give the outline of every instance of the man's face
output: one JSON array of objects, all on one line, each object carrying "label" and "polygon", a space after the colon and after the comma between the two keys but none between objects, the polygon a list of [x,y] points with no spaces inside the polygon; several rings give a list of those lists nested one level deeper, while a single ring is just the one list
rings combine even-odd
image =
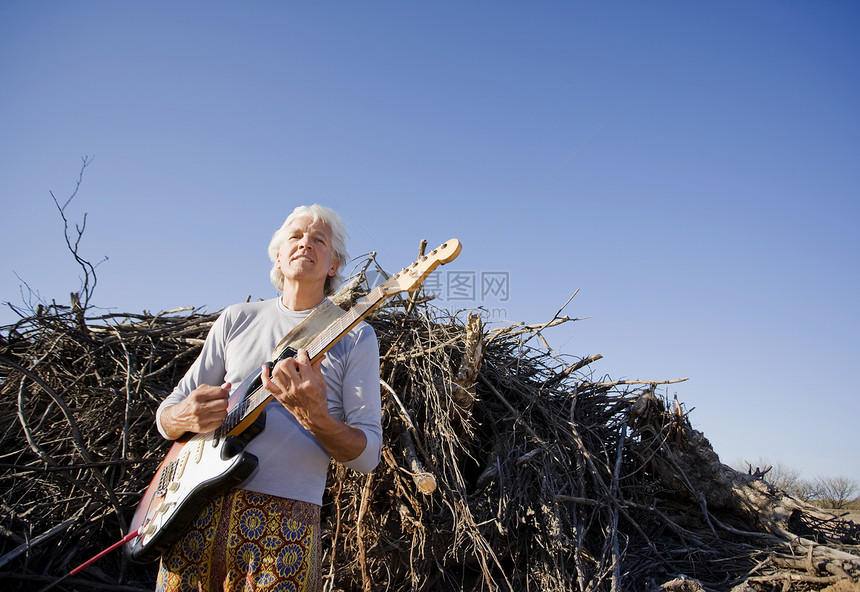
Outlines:
[{"label": "man's face", "polygon": [[335,275],[338,265],[334,258],[332,243],[332,233],[328,225],[319,220],[314,221],[309,217],[300,217],[293,220],[288,227],[287,237],[282,243],[277,258],[277,263],[285,279],[285,284],[291,282],[299,282],[324,286],[327,277]]}]

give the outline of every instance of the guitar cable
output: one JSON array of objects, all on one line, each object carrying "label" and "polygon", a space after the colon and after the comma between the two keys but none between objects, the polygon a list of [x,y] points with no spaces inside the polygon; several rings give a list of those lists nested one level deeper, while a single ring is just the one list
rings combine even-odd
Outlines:
[{"label": "guitar cable", "polygon": [[111,552],[137,537],[142,533],[140,528],[130,533],[117,542],[102,551],[82,564],[73,569],[67,574],[58,579],[38,591],[45,592],[53,588],[67,579],[77,574],[81,571],[99,560]]}]

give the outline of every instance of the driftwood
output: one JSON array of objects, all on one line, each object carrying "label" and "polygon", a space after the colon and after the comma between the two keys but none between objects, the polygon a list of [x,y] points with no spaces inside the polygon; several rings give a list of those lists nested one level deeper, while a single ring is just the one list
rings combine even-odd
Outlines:
[{"label": "driftwood", "polygon": [[[656,388],[675,381],[616,381],[592,373],[599,355],[571,358],[555,354],[541,342],[541,333],[571,320],[557,315],[545,324],[484,328],[476,311],[459,315],[433,309],[419,292],[406,300],[389,302],[369,320],[379,334],[385,437],[381,466],[370,476],[359,475],[333,464],[323,512],[326,590],[362,591],[533,590],[808,590],[855,585],[860,575],[860,529],[772,488],[758,475],[743,475],[720,463],[703,433],[693,430],[682,404]],[[93,309],[49,305],[0,330],[0,576],[15,589],[98,590],[153,590],[156,565],[131,564],[117,551],[70,579],[67,572],[125,535],[129,517],[167,447],[152,426],[154,409],[192,362],[215,316],[192,308],[161,313],[92,315]],[[366,289],[361,274],[338,297],[345,307]]]}]

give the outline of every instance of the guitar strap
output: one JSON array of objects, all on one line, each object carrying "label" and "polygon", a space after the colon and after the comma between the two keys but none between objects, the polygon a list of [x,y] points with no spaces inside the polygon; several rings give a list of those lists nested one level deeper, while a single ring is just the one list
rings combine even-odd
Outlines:
[{"label": "guitar strap", "polygon": [[288,347],[295,349],[305,348],[324,330],[335,321],[344,315],[344,310],[326,297],[303,321],[284,336],[273,351],[273,359],[277,359],[280,354]]}]

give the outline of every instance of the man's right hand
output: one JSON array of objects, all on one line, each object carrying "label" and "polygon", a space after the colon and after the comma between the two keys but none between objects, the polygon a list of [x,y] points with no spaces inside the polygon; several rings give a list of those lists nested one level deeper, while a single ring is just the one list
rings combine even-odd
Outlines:
[{"label": "man's right hand", "polygon": [[181,402],[164,409],[160,418],[161,427],[169,439],[176,439],[187,432],[200,433],[211,431],[219,426],[227,416],[228,401],[231,386],[228,382],[220,387],[208,385],[202,385],[195,389]]}]

